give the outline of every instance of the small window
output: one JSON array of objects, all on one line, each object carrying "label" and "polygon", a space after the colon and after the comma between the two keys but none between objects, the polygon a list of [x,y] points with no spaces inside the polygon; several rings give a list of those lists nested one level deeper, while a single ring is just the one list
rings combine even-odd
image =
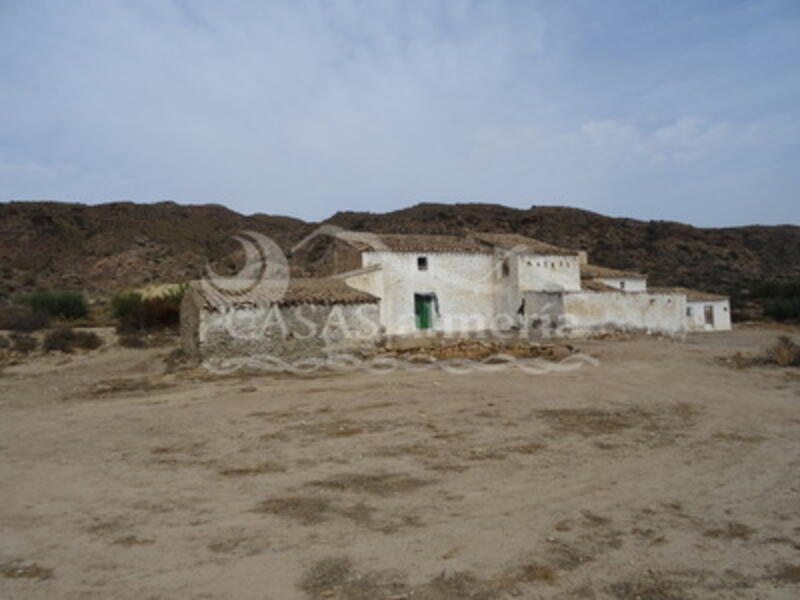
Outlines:
[{"label": "small window", "polygon": [[509,259],[505,259],[502,264],[501,270],[502,274],[502,277],[508,277],[510,274],[510,268],[508,260]]},{"label": "small window", "polygon": [[624,290],[625,288],[625,281],[620,281],[620,289]]},{"label": "small window", "polygon": [[692,309],[691,307],[687,307],[686,310],[686,315],[687,317],[691,317],[692,315]]},{"label": "small window", "polygon": [[428,269],[428,261],[427,257],[423,256],[419,256],[417,259],[417,266],[419,271],[427,271]]}]

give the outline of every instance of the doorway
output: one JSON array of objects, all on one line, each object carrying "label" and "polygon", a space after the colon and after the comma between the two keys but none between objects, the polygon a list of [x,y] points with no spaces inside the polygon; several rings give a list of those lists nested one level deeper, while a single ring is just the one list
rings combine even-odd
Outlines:
[{"label": "doorway", "polygon": [[713,306],[704,306],[704,314],[705,324],[712,327],[714,326],[714,315]]},{"label": "doorway", "polygon": [[433,294],[414,294],[414,301],[415,320],[417,329],[423,330],[430,329],[433,325],[433,320],[435,299]]}]

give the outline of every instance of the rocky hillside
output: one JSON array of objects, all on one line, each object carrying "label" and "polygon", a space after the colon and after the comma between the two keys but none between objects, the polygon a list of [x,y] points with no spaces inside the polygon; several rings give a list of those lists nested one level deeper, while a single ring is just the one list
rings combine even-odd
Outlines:
[{"label": "rocky hillside", "polygon": [[[117,203],[94,206],[45,202],[0,204],[0,293],[7,296],[36,287],[77,287],[99,296],[117,289],[156,282],[183,280],[198,276],[207,260],[232,270],[235,266],[238,246],[231,236],[243,230],[256,230],[269,236],[287,250],[319,225],[284,216],[261,215],[244,216],[218,205],[184,206],[171,203],[144,205]],[[496,231],[521,233],[561,246],[588,249],[592,261],[614,267],[647,271],[653,285],[686,286],[743,297],[750,286],[767,281],[800,281],[800,226],[757,226],[711,229],[694,227],[680,223],[613,218],[573,208],[545,206],[519,209],[487,204],[442,205],[422,204],[385,214],[338,212],[325,222],[349,229],[379,232],[420,233],[461,233],[469,231]],[[326,241],[322,238],[292,257],[294,274],[314,275],[316,262],[324,253]]]}]

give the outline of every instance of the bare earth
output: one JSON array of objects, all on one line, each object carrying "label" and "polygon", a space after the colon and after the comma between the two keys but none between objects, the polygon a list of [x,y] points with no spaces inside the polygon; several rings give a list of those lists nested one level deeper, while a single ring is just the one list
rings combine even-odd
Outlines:
[{"label": "bare earth", "polygon": [[34,358],[0,372],[0,598],[254,598],[455,599],[474,598],[800,598],[800,374],[797,369],[758,367],[738,370],[717,360],[738,350],[756,351],[772,343],[779,331],[741,328],[732,333],[692,336],[684,343],[653,339],[581,342],[578,346],[601,361],[572,372],[531,375],[514,369],[457,375],[436,370],[412,373],[230,378],[206,381],[162,375],[167,348],[144,350],[109,348],[65,359],[61,354]]}]

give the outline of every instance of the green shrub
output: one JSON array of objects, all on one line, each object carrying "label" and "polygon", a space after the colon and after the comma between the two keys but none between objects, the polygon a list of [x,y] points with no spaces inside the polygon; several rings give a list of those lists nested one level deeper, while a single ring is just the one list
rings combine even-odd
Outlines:
[{"label": "green shrub", "polygon": [[38,290],[21,297],[21,303],[28,306],[35,312],[42,312],[51,317],[61,317],[65,319],[77,319],[86,317],[88,313],[87,301],[81,292],[70,290]]},{"label": "green shrub", "polygon": [[111,311],[112,315],[119,323],[121,329],[143,328],[141,320],[142,306],[142,297],[140,293],[131,291],[117,293],[111,300]]},{"label": "green shrub", "polygon": [[119,293],[111,300],[112,315],[118,322],[118,330],[127,331],[178,326],[180,319],[180,307],[185,288],[182,286],[158,296],[145,298],[139,292],[131,291]]},{"label": "green shrub", "polygon": [[27,306],[9,305],[0,306],[0,329],[29,332],[44,328],[50,324],[47,312],[38,312]]},{"label": "green shrub", "polygon": [[12,346],[12,350],[17,352],[28,353],[34,351],[38,347],[38,343],[36,339],[28,334],[18,333],[11,334]]},{"label": "green shrub", "polygon": [[71,352],[75,349],[79,348],[89,350],[99,348],[102,344],[102,340],[95,332],[76,331],[70,328],[58,328],[48,333],[43,342],[43,346],[46,351],[52,351]]}]

